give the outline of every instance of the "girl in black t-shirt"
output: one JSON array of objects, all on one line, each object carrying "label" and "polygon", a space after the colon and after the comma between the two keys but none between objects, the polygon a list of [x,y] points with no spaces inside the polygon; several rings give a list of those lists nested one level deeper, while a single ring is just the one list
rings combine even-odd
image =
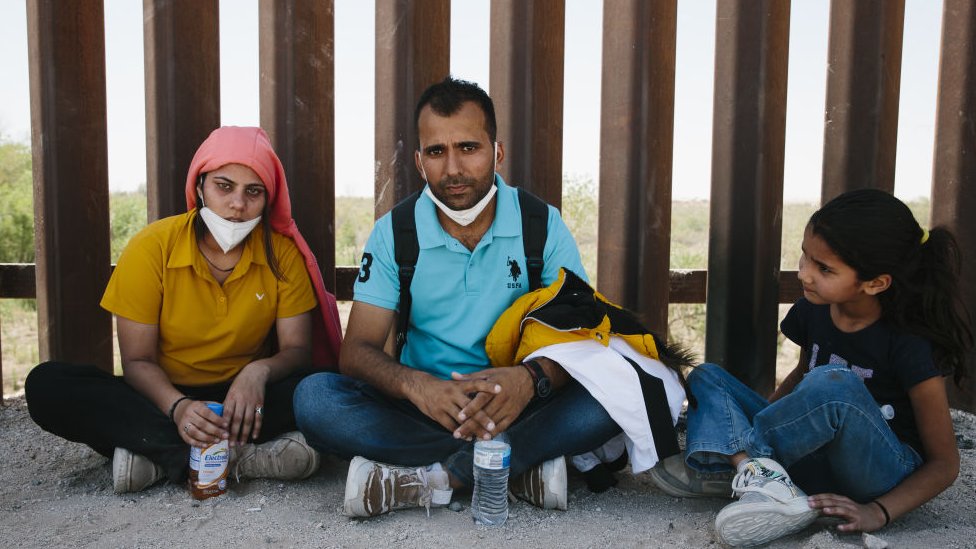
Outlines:
[{"label": "girl in black t-shirt", "polygon": [[[708,474],[737,469],[731,488],[738,500],[724,507],[715,520],[720,540],[733,545],[760,544],[801,529],[821,515],[839,518],[838,531],[875,531],[933,498],[952,484],[959,472],[959,459],[943,377],[952,373],[957,384],[964,373],[964,357],[973,344],[968,314],[960,299],[958,285],[960,253],[952,234],[944,228],[922,229],[905,204],[882,190],[857,190],[840,195],[813,214],[805,230],[798,274],[804,293],[782,324],[783,333],[801,346],[800,362],[767,401],[715,365],[700,365],[687,379],[697,404],[689,409],[686,463],[661,463],[651,474],[662,490],[675,495],[716,495],[719,487]],[[808,497],[790,477],[814,495]]]}]

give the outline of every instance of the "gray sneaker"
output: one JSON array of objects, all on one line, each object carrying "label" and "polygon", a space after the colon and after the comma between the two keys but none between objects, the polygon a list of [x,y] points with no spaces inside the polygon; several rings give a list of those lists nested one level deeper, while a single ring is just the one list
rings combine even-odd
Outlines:
[{"label": "gray sneaker", "polygon": [[307,478],[318,470],[320,460],[319,453],[308,445],[302,433],[296,431],[283,434],[263,444],[246,444],[231,448],[231,473],[238,481],[242,478],[268,478],[282,480],[295,480]]},{"label": "gray sneaker", "polygon": [[565,511],[567,507],[567,472],[565,458],[561,456],[542,463],[526,471],[517,477],[510,479],[509,487],[513,495],[543,509],[556,509]]},{"label": "gray sneaker", "polygon": [[431,506],[441,506],[449,504],[452,496],[448,475],[445,471],[427,471],[425,467],[402,467],[372,461],[357,455],[350,463],[347,477],[344,500],[344,514],[351,517],[372,517],[397,509],[417,507],[424,507],[429,515]]},{"label": "gray sneaker", "polygon": [[736,475],[733,481],[733,489],[740,500],[729,504],[720,511],[716,518],[715,529],[721,541],[731,546],[752,546],[762,544],[803,529],[817,518],[818,511],[809,507],[806,494],[794,485],[783,467],[774,460],[766,458],[753,458],[748,461],[744,470]]},{"label": "gray sneaker", "polygon": [[124,448],[115,448],[112,464],[113,474],[113,491],[118,494],[141,491],[161,480],[165,477],[163,469],[145,457],[134,453]]},{"label": "gray sneaker", "polygon": [[687,465],[683,454],[676,454],[658,462],[649,472],[652,479],[660,490],[674,497],[687,497],[691,498],[714,497],[731,498],[733,494],[731,483],[733,476],[733,471],[710,473],[703,473],[693,469]]}]

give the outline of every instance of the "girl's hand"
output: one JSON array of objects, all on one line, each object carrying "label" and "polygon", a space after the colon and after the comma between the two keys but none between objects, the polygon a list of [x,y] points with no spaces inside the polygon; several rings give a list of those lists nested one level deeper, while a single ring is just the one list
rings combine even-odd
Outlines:
[{"label": "girl's hand", "polygon": [[860,504],[844,496],[828,493],[809,496],[808,501],[812,508],[819,509],[822,515],[840,518],[847,522],[838,525],[837,530],[844,532],[873,532],[885,526],[885,515],[879,506],[871,502]]},{"label": "girl's hand", "polygon": [[224,401],[224,419],[228,421],[230,426],[230,432],[229,441],[231,446],[248,443],[259,436],[262,424],[265,389],[269,374],[269,368],[257,362],[253,362],[244,367],[233,381]]},{"label": "girl's hand", "polygon": [[216,414],[206,406],[206,402],[193,400],[185,400],[179,403],[174,413],[174,421],[177,426],[181,438],[189,445],[201,448],[228,438],[227,423],[222,417]]}]

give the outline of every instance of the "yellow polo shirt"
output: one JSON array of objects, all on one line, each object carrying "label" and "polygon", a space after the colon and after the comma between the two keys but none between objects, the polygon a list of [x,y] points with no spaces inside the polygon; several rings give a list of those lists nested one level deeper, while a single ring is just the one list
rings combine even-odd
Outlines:
[{"label": "yellow polo shirt", "polygon": [[310,310],[317,304],[302,256],[292,240],[272,232],[272,244],[286,280],[277,280],[266,262],[263,243],[263,225],[258,225],[246,241],[241,259],[221,287],[211,275],[206,261],[198,250],[192,226],[194,211],[154,222],[132,237],[120,258],[101,301],[101,306],[113,314],[139,323],[159,325],[159,364],[174,384],[193,386],[214,384],[231,379],[247,364],[259,356],[266,338],[276,319],[295,316]]}]

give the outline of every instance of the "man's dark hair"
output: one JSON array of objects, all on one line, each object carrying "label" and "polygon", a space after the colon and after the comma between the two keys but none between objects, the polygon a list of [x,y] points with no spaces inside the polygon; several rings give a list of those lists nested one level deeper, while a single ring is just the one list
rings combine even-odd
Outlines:
[{"label": "man's dark hair", "polygon": [[458,112],[464,103],[473,101],[482,111],[485,118],[485,129],[491,141],[496,141],[496,120],[493,102],[486,92],[473,82],[453,78],[449,75],[443,80],[428,87],[422,94],[417,105],[414,118],[415,130],[419,134],[419,116],[425,106],[430,105],[433,112],[440,116],[450,116]]}]

